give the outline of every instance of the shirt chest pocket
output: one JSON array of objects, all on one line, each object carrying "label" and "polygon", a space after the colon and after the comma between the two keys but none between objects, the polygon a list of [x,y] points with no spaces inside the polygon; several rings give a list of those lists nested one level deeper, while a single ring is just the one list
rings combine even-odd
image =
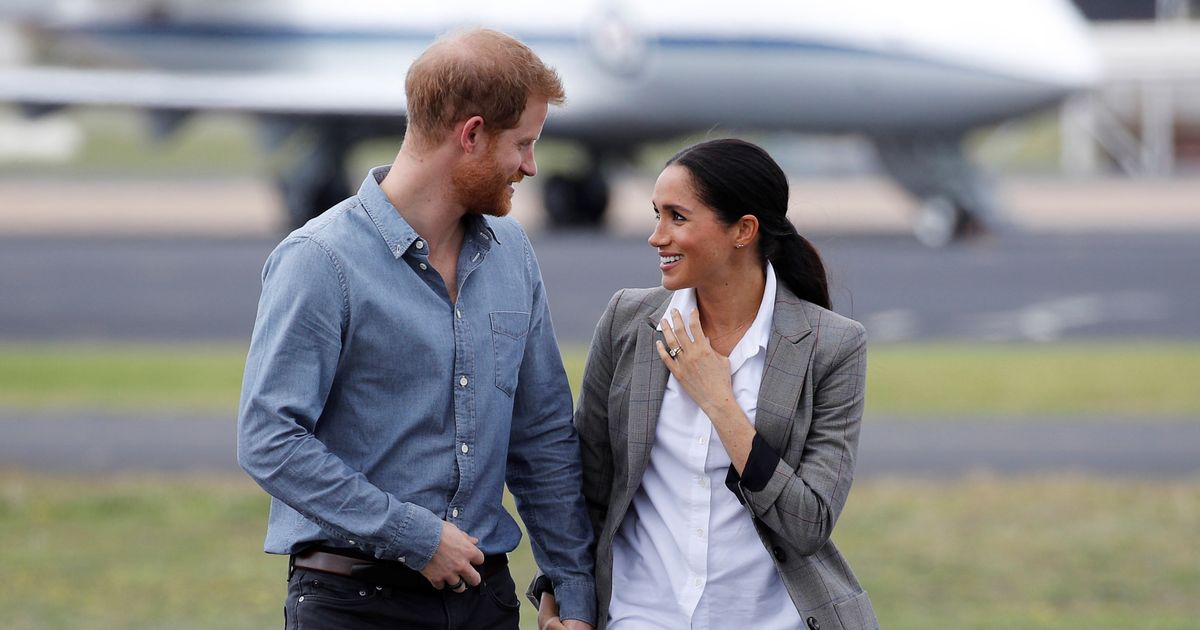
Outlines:
[{"label": "shirt chest pocket", "polygon": [[495,366],[495,386],[510,397],[514,395],[528,331],[530,319],[530,313],[510,311],[498,311],[490,313]]}]

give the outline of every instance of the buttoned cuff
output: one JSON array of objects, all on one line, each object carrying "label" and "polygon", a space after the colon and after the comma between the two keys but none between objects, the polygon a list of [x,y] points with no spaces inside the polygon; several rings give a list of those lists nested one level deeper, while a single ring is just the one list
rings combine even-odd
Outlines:
[{"label": "buttoned cuff", "polygon": [[406,512],[396,533],[385,550],[381,559],[401,562],[410,568],[419,571],[425,567],[436,552],[441,540],[443,521],[429,510],[413,503],[405,503]]},{"label": "buttoned cuff", "polygon": [[748,456],[742,475],[738,475],[734,466],[730,465],[726,480],[726,485],[741,501],[742,497],[737,486],[752,492],[758,492],[765,488],[772,476],[780,460],[780,455],[757,433],[753,438],[751,450]]},{"label": "buttoned cuff", "polygon": [[555,585],[553,591],[560,610],[559,618],[565,620],[572,619],[582,621],[596,627],[596,598],[594,581],[589,580],[576,580]]}]

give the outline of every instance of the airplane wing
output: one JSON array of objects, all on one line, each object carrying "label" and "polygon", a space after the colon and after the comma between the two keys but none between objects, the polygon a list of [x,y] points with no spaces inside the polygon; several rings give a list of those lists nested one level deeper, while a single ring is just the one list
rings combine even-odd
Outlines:
[{"label": "airplane wing", "polygon": [[288,74],[171,73],[152,71],[83,69],[48,67],[0,68],[0,100],[28,105],[87,105],[141,107],[149,109],[237,111],[268,114],[322,115],[395,115],[404,113],[406,103],[402,81],[363,80],[359,77],[323,76]]}]

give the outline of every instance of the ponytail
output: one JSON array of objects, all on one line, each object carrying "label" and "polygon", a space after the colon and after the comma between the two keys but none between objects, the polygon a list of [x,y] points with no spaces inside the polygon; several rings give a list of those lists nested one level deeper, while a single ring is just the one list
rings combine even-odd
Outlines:
[{"label": "ponytail", "polygon": [[827,309],[832,309],[829,293],[827,275],[820,253],[808,240],[799,234],[788,221],[789,233],[769,241],[763,237],[762,245],[764,257],[771,262],[778,279],[794,294],[800,298]]},{"label": "ponytail", "polygon": [[827,309],[831,308],[826,270],[818,252],[809,241],[799,234],[786,216],[789,191],[786,175],[765,150],[751,143],[734,139],[719,139],[701,143],[684,149],[668,160],[666,165],[679,164],[689,171],[698,197],[716,213],[721,222],[729,226],[745,215],[752,215],[759,220],[759,250],[764,261],[770,261],[779,280],[798,297]]}]

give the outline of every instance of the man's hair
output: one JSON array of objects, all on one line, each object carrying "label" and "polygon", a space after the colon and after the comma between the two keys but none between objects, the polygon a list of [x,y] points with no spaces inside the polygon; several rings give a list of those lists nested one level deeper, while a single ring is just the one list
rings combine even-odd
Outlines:
[{"label": "man's hair", "polygon": [[453,128],[455,124],[478,114],[492,130],[511,129],[516,127],[530,97],[543,98],[556,106],[566,99],[560,78],[554,70],[546,65],[524,44],[508,35],[489,29],[473,29],[452,33],[440,38],[415,60],[407,73],[406,87],[409,134],[420,144],[427,146],[435,144],[439,135]]}]

